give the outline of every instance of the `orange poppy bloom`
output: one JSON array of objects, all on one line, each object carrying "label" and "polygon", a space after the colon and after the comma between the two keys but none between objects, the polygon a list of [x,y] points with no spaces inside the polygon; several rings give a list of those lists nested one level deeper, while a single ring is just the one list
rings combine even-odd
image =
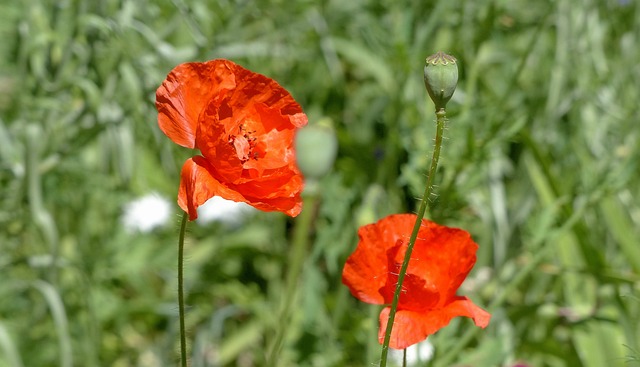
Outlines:
[{"label": "orange poppy bloom", "polygon": [[[460,229],[442,226],[427,220],[423,220],[404,280],[389,346],[395,349],[404,349],[423,340],[449,323],[452,318],[459,316],[471,317],[477,326],[487,327],[491,315],[477,306],[467,297],[456,296],[456,292],[476,262],[476,251],[478,247],[467,232]],[[360,239],[356,249],[347,260],[343,272],[342,280],[356,298],[364,302],[375,304],[391,304],[397,283],[399,273],[416,217],[414,214],[399,214],[386,217],[376,223],[360,227],[358,234]],[[390,307],[385,307],[380,314],[379,342],[383,342],[387,325]]]},{"label": "orange poppy bloom", "polygon": [[294,140],[296,129],[307,124],[307,118],[300,106],[287,91],[272,79],[250,71],[230,61],[220,59],[201,63],[187,63],[179,65],[171,71],[156,93],[156,105],[160,129],[175,143],[185,147],[199,149],[201,153],[187,160],[183,165],[177,204],[188,214],[191,221],[197,218],[197,208],[214,195],[230,200],[247,203],[258,209],[266,211],[280,211],[291,216],[297,216],[302,208],[301,195],[303,178],[295,163]]}]

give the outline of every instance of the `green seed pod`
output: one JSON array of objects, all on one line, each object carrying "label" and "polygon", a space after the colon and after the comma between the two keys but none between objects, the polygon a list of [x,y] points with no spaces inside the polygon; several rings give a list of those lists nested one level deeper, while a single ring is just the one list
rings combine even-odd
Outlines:
[{"label": "green seed pod", "polygon": [[319,180],[331,170],[336,157],[338,145],[334,130],[331,125],[331,120],[327,118],[314,125],[308,125],[297,132],[295,143],[297,163],[307,182]]},{"label": "green seed pod", "polygon": [[426,88],[436,107],[436,112],[445,109],[447,103],[451,98],[456,88],[458,79],[458,70],[455,57],[451,56],[440,51],[426,58],[424,70],[424,79]]}]

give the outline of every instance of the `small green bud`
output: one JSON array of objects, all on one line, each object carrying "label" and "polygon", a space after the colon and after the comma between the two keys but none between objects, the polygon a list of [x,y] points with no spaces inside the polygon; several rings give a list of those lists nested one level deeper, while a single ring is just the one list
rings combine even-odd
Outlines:
[{"label": "small green bud", "polygon": [[296,135],[295,143],[297,164],[308,183],[311,181],[316,181],[320,179],[332,169],[336,157],[338,145],[334,130],[330,119],[326,118],[313,125],[309,125],[299,130]]},{"label": "small green bud", "polygon": [[451,56],[440,51],[426,58],[424,70],[424,79],[426,88],[436,107],[436,112],[445,109],[447,103],[451,98],[456,88],[458,79],[458,70],[455,57]]}]

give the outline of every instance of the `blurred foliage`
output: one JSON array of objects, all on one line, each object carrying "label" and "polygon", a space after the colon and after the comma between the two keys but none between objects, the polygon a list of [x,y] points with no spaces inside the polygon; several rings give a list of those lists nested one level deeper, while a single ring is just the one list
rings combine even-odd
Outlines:
[{"label": "blurred foliage", "polygon": [[[357,227],[388,214],[413,211],[422,188],[434,132],[434,112],[422,84],[423,58],[441,49],[459,58],[461,83],[448,107],[449,121],[431,218],[470,231],[480,245],[479,260],[463,291],[494,314],[488,330],[478,330],[467,320],[457,320],[430,339],[436,350],[432,366],[510,366],[517,361],[540,367],[640,366],[640,153],[637,106],[640,95],[640,5],[624,0],[545,1],[355,1],[139,0],[26,0],[0,3],[0,226],[0,366],[171,366],[177,362],[176,254],[177,222],[148,233],[128,233],[120,221],[124,204],[152,190],[175,198],[181,164],[191,153],[171,143],[157,128],[153,93],[173,66],[186,61],[228,58],[281,82],[305,108],[312,123],[326,117],[334,120],[340,149],[333,173],[325,178],[310,239],[312,243],[283,356],[282,366],[372,366],[380,351],[376,340],[378,307],[358,303],[340,283],[341,264],[355,247]],[[188,325],[194,366],[260,366],[277,322],[273,316],[281,297],[291,227],[297,222],[275,213],[259,213],[239,227],[218,224],[190,227],[187,250]]]}]

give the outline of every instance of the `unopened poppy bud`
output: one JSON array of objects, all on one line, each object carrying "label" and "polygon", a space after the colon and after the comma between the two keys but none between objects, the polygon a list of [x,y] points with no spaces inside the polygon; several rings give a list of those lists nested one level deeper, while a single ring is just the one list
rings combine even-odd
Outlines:
[{"label": "unopened poppy bud", "polygon": [[307,181],[311,180],[315,181],[320,179],[332,169],[337,152],[338,145],[334,130],[331,125],[331,120],[327,118],[316,124],[307,126],[297,132],[295,144],[297,164],[302,173]]},{"label": "unopened poppy bud", "polygon": [[424,72],[424,79],[426,88],[435,105],[437,111],[444,109],[447,103],[451,98],[456,88],[458,79],[458,70],[455,57],[451,56],[440,51],[426,58]]}]

